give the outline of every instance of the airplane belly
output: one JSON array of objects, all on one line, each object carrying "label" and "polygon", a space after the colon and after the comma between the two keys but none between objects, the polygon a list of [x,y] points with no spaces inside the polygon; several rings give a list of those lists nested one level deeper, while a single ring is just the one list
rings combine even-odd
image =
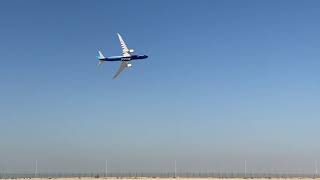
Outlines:
[{"label": "airplane belly", "polygon": [[141,60],[145,58],[135,57],[134,57],[130,60]]},{"label": "airplane belly", "polygon": [[111,57],[107,58],[107,61],[121,61],[122,60],[121,57]]}]

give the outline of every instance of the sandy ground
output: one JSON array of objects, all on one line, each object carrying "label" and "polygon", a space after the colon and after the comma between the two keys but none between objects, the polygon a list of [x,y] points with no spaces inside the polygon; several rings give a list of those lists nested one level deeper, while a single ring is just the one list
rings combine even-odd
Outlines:
[{"label": "sandy ground", "polygon": [[[32,178],[30,179],[32,180],[51,180],[55,179],[60,180],[107,180],[130,180],[137,179],[150,180],[148,179],[153,180],[157,179],[164,180],[223,180],[219,178],[179,178],[181,177],[173,178],[156,178],[140,177],[134,178],[136,177],[131,178],[127,178],[123,177],[119,178],[91,178],[83,177],[81,178]],[[320,178],[270,178],[273,180],[286,180],[284,179],[293,180],[298,180],[309,179],[320,180]],[[225,178],[223,179],[229,180],[253,180],[250,178],[246,179],[240,178]],[[29,178],[18,178],[14,180],[26,180],[31,178]],[[271,179],[261,178],[254,178],[252,179],[265,180],[269,180]]]}]

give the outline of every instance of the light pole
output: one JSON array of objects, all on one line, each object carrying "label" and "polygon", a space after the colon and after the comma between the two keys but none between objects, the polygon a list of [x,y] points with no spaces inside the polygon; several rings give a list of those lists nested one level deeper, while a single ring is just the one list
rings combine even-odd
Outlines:
[{"label": "light pole", "polygon": [[108,164],[106,159],[105,166],[105,177],[109,176],[108,175]]},{"label": "light pole", "polygon": [[36,159],[35,166],[35,171],[34,176],[37,177],[38,171],[38,166],[37,168],[38,164]]},{"label": "light pole", "polygon": [[245,178],[247,175],[246,176],[247,173],[247,164],[245,159],[244,164],[244,168]]},{"label": "light pole", "polygon": [[176,161],[175,159],[174,170],[174,178],[178,177],[177,176],[176,177],[177,173]]},{"label": "light pole", "polygon": [[318,163],[316,159],[315,161],[315,175],[317,178],[318,174]]}]

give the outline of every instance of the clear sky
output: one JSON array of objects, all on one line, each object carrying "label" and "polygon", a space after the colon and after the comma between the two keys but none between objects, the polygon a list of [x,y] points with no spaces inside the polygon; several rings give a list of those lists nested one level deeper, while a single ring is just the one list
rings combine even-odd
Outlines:
[{"label": "clear sky", "polygon": [[[146,0],[96,1],[2,0],[0,6],[0,172],[32,172],[34,161],[38,160],[39,172],[78,172],[103,171],[105,159],[109,159],[109,171],[156,172],[171,171],[176,158],[179,171],[243,171],[243,160],[247,160],[248,171],[261,172],[314,172],[314,160],[320,160],[319,128],[320,124],[320,59],[320,0],[266,0],[229,0],[223,1],[207,0],[174,1],[170,0],[152,1]],[[133,62],[133,68],[125,71],[117,80],[111,80],[120,63],[106,63],[102,66],[97,66],[97,51],[102,50],[106,56],[120,55],[121,51],[116,32],[122,35],[128,46],[140,53],[150,55],[146,61]]]}]

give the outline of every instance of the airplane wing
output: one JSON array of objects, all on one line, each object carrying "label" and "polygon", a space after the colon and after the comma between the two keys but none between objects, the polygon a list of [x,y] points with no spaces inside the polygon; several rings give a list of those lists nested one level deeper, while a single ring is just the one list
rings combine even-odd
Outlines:
[{"label": "airplane wing", "polygon": [[124,41],[119,33],[117,33],[119,39],[122,49],[123,56],[127,57],[130,56],[131,56],[130,51]]},{"label": "airplane wing", "polygon": [[118,75],[126,68],[128,63],[130,62],[127,61],[122,61],[122,62],[118,70],[114,76],[113,79],[117,78]]}]

